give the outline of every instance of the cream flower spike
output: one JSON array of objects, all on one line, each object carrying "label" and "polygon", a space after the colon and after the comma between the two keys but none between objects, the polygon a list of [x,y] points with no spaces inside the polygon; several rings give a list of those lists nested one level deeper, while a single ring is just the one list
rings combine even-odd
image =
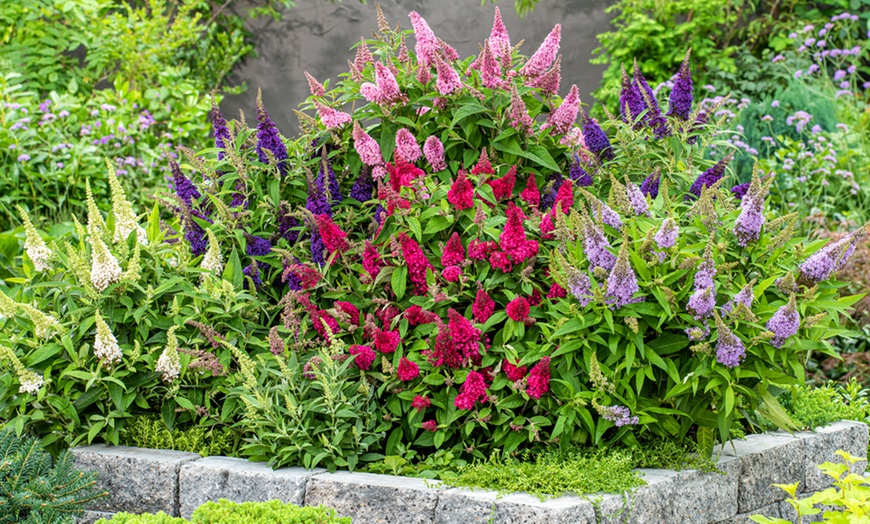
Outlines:
[{"label": "cream flower spike", "polygon": [[25,210],[20,206],[16,206],[22,218],[25,228],[26,237],[25,246],[25,251],[33,264],[35,269],[41,273],[51,268],[48,262],[52,255],[52,252],[37,232]]},{"label": "cream flower spike", "polygon": [[114,217],[114,224],[115,228],[113,241],[116,243],[125,241],[131,232],[136,231],[139,244],[147,244],[147,235],[145,230],[139,223],[130,203],[127,198],[124,190],[118,179],[115,168],[107,158],[106,162],[109,172],[109,182],[111,194]]}]

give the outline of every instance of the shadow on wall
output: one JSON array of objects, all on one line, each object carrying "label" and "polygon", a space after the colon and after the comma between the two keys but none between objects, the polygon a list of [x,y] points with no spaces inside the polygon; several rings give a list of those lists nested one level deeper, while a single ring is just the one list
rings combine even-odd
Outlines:
[{"label": "shadow on wall", "polygon": [[[299,123],[292,111],[310,94],[303,72],[307,71],[321,82],[327,79],[334,84],[340,74],[347,71],[347,60],[355,57],[351,47],[363,36],[371,37],[371,32],[377,28],[375,0],[368,0],[366,4],[351,0],[333,4],[323,0],[298,0],[297,6],[287,11],[281,21],[262,18],[252,23],[258,57],[246,61],[234,71],[231,83],[247,82],[249,89],[243,94],[226,97],[220,106],[226,117],[237,118],[241,108],[250,122],[254,119],[257,88],[262,89],[264,103],[273,119],[286,135],[295,132]],[[533,13],[520,21],[509,0],[503,0],[499,5],[513,44],[526,40],[520,51],[527,56],[534,52],[556,23],[562,23],[562,95],[566,94],[571,84],[578,84],[583,102],[592,103],[590,94],[598,85],[605,66],[588,64],[597,45],[595,35],[609,29],[609,17],[603,10],[613,2],[609,0],[542,0]],[[481,7],[481,0],[378,0],[392,28],[399,22],[403,30],[412,28],[407,13],[415,9],[425,18],[437,36],[456,48],[463,58],[479,52],[478,44],[489,37],[495,7],[490,3]],[[407,42],[413,51],[413,38]]]}]

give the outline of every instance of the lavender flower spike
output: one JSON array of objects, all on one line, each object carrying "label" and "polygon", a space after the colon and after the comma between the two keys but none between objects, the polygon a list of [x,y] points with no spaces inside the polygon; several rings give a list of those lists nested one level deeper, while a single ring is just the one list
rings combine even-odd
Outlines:
[{"label": "lavender flower spike", "polygon": [[781,348],[788,338],[796,334],[800,326],[800,316],[796,308],[795,295],[791,294],[788,304],[779,308],[766,324],[767,329],[773,333],[774,337],[770,344],[777,348]]},{"label": "lavender flower spike", "polygon": [[610,244],[605,236],[603,231],[588,218],[585,220],[584,237],[584,252],[589,263],[592,268],[601,267],[607,270],[612,270],[616,262],[616,258],[610,251]]},{"label": "lavender flower spike", "polygon": [[611,308],[615,309],[631,303],[637,302],[642,300],[642,298],[634,298],[634,294],[640,290],[635,273],[628,259],[628,240],[624,239],[619,251],[619,254],[607,280],[607,288],[606,297],[611,304]]},{"label": "lavender flower spike", "polygon": [[689,63],[691,50],[690,48],[686,54],[681,66],[670,95],[668,113],[666,114],[675,116],[683,120],[688,120],[692,112],[693,94],[693,85]]},{"label": "lavender flower spike", "polygon": [[716,349],[716,357],[718,362],[728,367],[732,368],[738,366],[745,356],[746,350],[742,340],[733,333],[728,328],[717,314],[714,314],[716,321],[718,332],[718,339]]},{"label": "lavender flower spike", "polygon": [[742,199],[741,208],[741,212],[735,222],[734,232],[737,237],[739,246],[744,247],[751,242],[755,242],[759,239],[762,227],[765,221],[763,210],[766,190],[758,177],[754,175],[750,187],[748,194]]},{"label": "lavender flower spike", "polygon": [[257,151],[259,160],[264,163],[268,163],[269,159],[265,151],[271,152],[278,167],[281,174],[287,175],[287,165],[288,153],[276,126],[263,106],[261,94],[258,91],[257,104],[258,123],[257,130]]}]

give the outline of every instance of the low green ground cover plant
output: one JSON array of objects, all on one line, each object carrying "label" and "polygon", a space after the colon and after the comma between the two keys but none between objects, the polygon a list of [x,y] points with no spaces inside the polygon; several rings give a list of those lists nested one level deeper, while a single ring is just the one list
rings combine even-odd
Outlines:
[{"label": "low green ground cover plant", "polygon": [[861,421],[870,423],[870,404],[867,397],[868,392],[859,382],[854,379],[845,385],[838,385],[833,383],[817,386],[806,386],[794,387],[780,397],[780,401],[797,427],[803,429],[812,429],[841,420],[850,420]]},{"label": "low green ground cover plant", "polygon": [[194,510],[190,520],[169,516],[164,513],[135,515],[126,513],[118,513],[110,519],[100,519],[97,524],[183,524],[187,523],[202,524],[246,524],[254,522],[261,524],[351,524],[351,518],[337,516],[334,509],[322,506],[314,507],[301,507],[276,500],[265,502],[251,502],[237,503],[222,499],[216,502],[208,502]]},{"label": "low green ground cover plant", "polygon": [[75,517],[81,517],[87,504],[108,495],[96,487],[96,473],[87,473],[75,469],[72,454],[66,449],[54,459],[41,446],[38,440],[31,437],[18,438],[9,428],[0,431],[0,523],[51,524],[72,523]]},{"label": "low green ground cover plant", "polygon": [[[104,216],[90,198],[87,223],[65,241],[49,244],[29,225],[14,296],[3,295],[2,352],[14,373],[4,375],[0,397],[7,424],[61,446],[99,439],[118,444],[122,427],[133,415],[160,412],[165,424],[234,425],[245,437],[240,453],[271,464],[354,469],[412,453],[443,463],[485,461],[497,450],[506,461],[527,449],[573,450],[617,443],[636,449],[648,437],[682,440],[694,434],[708,451],[714,441],[770,425],[794,427],[773,393],[803,382],[806,351],[834,354],[827,339],[843,332],[839,318],[855,301],[834,278],[865,234],[864,226],[835,242],[794,236],[797,216],[770,212],[766,199],[773,178],[757,171],[742,195],[728,166],[733,148],[713,133],[722,125],[715,108],[695,104],[690,55],[685,58],[665,106],[637,70],[625,75],[619,115],[593,120],[580,105],[577,87],[561,88],[558,24],[530,58],[513,48],[499,13],[479,56],[462,58],[412,11],[412,31],[396,32],[381,15],[374,39],[360,41],[348,74],[327,85],[309,77],[312,95],[299,112],[303,133],[287,141],[259,103],[256,129],[212,111],[216,147],[197,152],[182,148],[185,163],[169,162],[174,195],[163,204],[176,218],[161,223],[159,207],[140,216],[110,172],[112,211]],[[416,43],[413,53],[405,42],[413,33]]]},{"label": "low green ground cover plant", "polygon": [[240,433],[228,427],[209,427],[202,425],[189,425],[183,428],[178,426],[168,429],[166,424],[160,417],[143,415],[134,418],[126,422],[120,432],[119,444],[129,446],[157,449],[165,449],[197,453],[204,457],[213,456],[238,456],[238,449],[240,445],[241,437]]}]

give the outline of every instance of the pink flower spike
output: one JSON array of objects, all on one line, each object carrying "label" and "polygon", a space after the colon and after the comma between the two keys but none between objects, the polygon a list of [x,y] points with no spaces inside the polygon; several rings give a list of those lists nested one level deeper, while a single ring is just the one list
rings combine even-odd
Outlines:
[{"label": "pink flower spike", "polygon": [[454,68],[445,62],[440,55],[436,54],[434,56],[437,75],[436,84],[436,88],[441,95],[446,96],[461,88],[462,84],[459,75]]},{"label": "pink flower spike", "polygon": [[376,65],[376,83],[383,103],[391,103],[400,101],[403,97],[396,79],[393,73],[385,66],[379,62]]},{"label": "pink flower spike", "polygon": [[426,140],[423,147],[423,151],[433,170],[437,172],[445,170],[447,167],[444,157],[444,148],[437,136],[431,135]]},{"label": "pink flower spike", "polygon": [[414,163],[422,156],[422,152],[415,138],[411,132],[404,128],[398,130],[396,137],[396,147],[394,153],[394,157],[399,156],[404,162]]},{"label": "pink flower spike", "polygon": [[485,87],[493,89],[499,88],[503,86],[501,67],[492,52],[488,41],[485,41],[483,51],[481,57],[480,71],[482,80]]},{"label": "pink flower spike", "polygon": [[454,61],[459,60],[460,56],[458,52],[451,46],[439,38],[438,37],[438,41],[442,52],[445,58],[450,61]]},{"label": "pink flower spike", "polygon": [[410,11],[409,16],[414,30],[414,34],[416,42],[415,47],[415,51],[420,68],[427,70],[435,65],[435,57],[440,47],[439,41],[425,20],[415,11]]},{"label": "pink flower spike", "polygon": [[356,69],[361,72],[364,70],[367,63],[373,63],[373,58],[368,48],[364,38],[361,38],[360,43],[357,48],[357,51],[354,63],[353,63]]},{"label": "pink flower spike", "polygon": [[544,74],[528,80],[525,85],[531,87],[536,87],[542,90],[542,94],[550,96],[558,93],[561,81],[561,59],[562,55],[559,55],[556,60],[555,64]]},{"label": "pink flower spike", "polygon": [[533,123],[524,102],[520,96],[515,85],[512,85],[511,92],[511,126],[522,132],[529,134],[531,134]]},{"label": "pink flower spike", "polygon": [[503,67],[509,67],[511,60],[511,47],[509,34],[504,24],[498,7],[496,6],[493,25],[489,39],[491,51],[502,63]]},{"label": "pink flower spike", "polygon": [[324,126],[328,129],[333,129],[338,128],[350,122],[353,118],[348,114],[327,106],[317,101],[315,103],[319,117]]},{"label": "pink flower spike", "polygon": [[352,133],[352,137],[354,141],[354,146],[361,159],[366,165],[373,166],[379,165],[383,163],[383,159],[381,153],[380,148],[377,142],[361,128],[359,121],[354,121],[354,125]]},{"label": "pink flower spike", "polygon": [[520,71],[521,75],[527,77],[536,77],[541,75],[547,71],[555,60],[559,51],[561,34],[561,24],[556,24],[545,40]]},{"label": "pink flower spike", "polygon": [[366,100],[370,102],[374,102],[379,104],[382,98],[380,92],[378,88],[374,83],[366,82],[360,85],[360,92]]},{"label": "pink flower spike", "polygon": [[579,91],[576,84],[572,86],[568,95],[562,102],[558,109],[550,114],[548,120],[541,128],[541,130],[552,127],[554,132],[558,134],[564,134],[569,131],[576,121],[580,107]]},{"label": "pink flower spike", "polygon": [[305,70],[304,75],[305,75],[309,85],[310,91],[312,95],[320,97],[324,96],[325,92],[324,86],[320,83],[311,75]]}]

